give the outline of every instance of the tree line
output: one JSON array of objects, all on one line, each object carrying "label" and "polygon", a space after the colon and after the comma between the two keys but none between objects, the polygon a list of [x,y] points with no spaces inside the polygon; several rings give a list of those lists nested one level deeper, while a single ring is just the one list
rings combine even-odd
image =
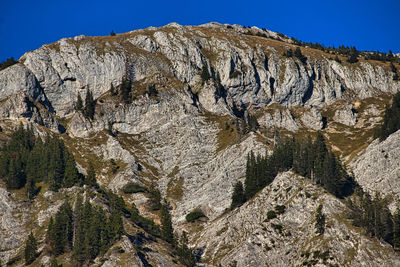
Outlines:
[{"label": "tree line", "polygon": [[392,216],[391,212],[387,206],[387,199],[383,198],[378,194],[375,194],[373,199],[369,193],[363,191],[360,187],[358,187],[355,194],[354,201],[348,200],[347,206],[350,208],[350,212],[348,213],[348,217],[352,222],[354,226],[361,227],[364,229],[366,234],[370,237],[375,237],[388,243],[396,248],[400,248],[400,211],[398,208]]},{"label": "tree line", "polygon": [[9,58],[5,60],[2,62],[0,62],[0,71],[4,69],[17,63],[19,62],[15,60],[14,57],[10,57],[12,58]]},{"label": "tree line", "polygon": [[48,226],[46,240],[50,254],[56,256],[68,252],[72,252],[73,258],[80,266],[91,261],[99,255],[103,255],[114,242],[119,239],[124,232],[123,223],[120,210],[115,209],[111,209],[111,214],[107,215],[103,208],[94,206],[87,200],[83,202],[82,197],[78,196],[73,211],[69,202],[65,202],[59,209],[55,216],[55,218],[51,217]]},{"label": "tree line", "polygon": [[400,129],[400,92],[399,92],[394,95],[391,106],[387,105],[385,109],[385,112],[382,124],[375,132],[374,137],[379,138],[381,142],[382,141],[386,139],[389,135],[395,132]]},{"label": "tree line", "polygon": [[28,198],[32,199],[38,191],[36,187],[36,183],[44,181],[50,186],[50,190],[56,191],[63,187],[70,187],[76,184],[82,184],[85,178],[78,172],[74,158],[61,139],[48,135],[43,139],[39,136],[35,136],[32,127],[28,125],[26,130],[22,124],[11,134],[11,140],[4,146],[0,149],[0,176],[4,181],[8,189],[19,189],[26,186]]},{"label": "tree line", "polygon": [[280,144],[276,145],[271,155],[259,155],[255,156],[253,152],[248,155],[246,165],[246,173],[244,185],[240,182],[235,184],[232,196],[231,209],[239,206],[247,200],[251,199],[255,194],[273,181],[278,173],[286,171],[290,169],[299,174],[312,180],[337,197],[342,198],[352,194],[355,186],[354,180],[346,171],[341,162],[327,146],[321,133],[318,133],[314,141],[309,138],[305,141],[299,141],[292,139],[285,141]]}]

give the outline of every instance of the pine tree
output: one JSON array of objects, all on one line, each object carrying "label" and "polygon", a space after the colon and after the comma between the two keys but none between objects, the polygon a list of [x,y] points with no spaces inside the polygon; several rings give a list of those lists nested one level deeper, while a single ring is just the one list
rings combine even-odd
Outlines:
[{"label": "pine tree", "polygon": [[201,76],[202,82],[203,84],[211,78],[211,76],[208,70],[208,64],[206,63],[204,63],[202,69]]},{"label": "pine tree", "polygon": [[73,245],[73,249],[72,253],[74,258],[80,266],[85,260],[85,246],[86,232],[87,222],[84,220],[88,218],[85,215],[88,209],[85,201],[85,209],[82,201],[82,197],[79,195],[76,200],[74,209],[73,218],[74,226]]},{"label": "pine tree", "polygon": [[132,91],[131,84],[131,80],[126,77],[123,78],[123,79],[120,87],[121,97],[125,104],[130,104],[132,100],[131,89]]},{"label": "pine tree", "polygon": [[71,187],[76,184],[80,184],[78,171],[76,167],[76,163],[74,159],[72,153],[71,155],[65,147],[64,156],[65,154],[65,168],[63,182],[63,186],[66,187]]},{"label": "pine tree", "polygon": [[97,185],[97,181],[95,172],[94,167],[92,163],[89,163],[89,165],[86,177],[85,178],[85,184],[89,185],[90,186],[95,186]]},{"label": "pine tree", "polygon": [[294,56],[296,57],[304,64],[306,63],[307,59],[302,53],[300,48],[298,47],[297,46],[294,52]]},{"label": "pine tree", "polygon": [[92,93],[89,89],[87,89],[85,101],[84,116],[92,120],[94,119],[95,109],[95,102]]},{"label": "pine tree", "polygon": [[245,198],[243,189],[243,185],[242,182],[239,181],[235,184],[234,189],[232,196],[231,209],[232,209],[241,205],[245,202]]},{"label": "pine tree", "polygon": [[177,249],[177,253],[179,257],[180,261],[184,266],[188,267],[192,267],[196,266],[196,260],[191,249],[187,246],[188,242],[187,234],[184,230],[180,239],[179,245]]},{"label": "pine tree", "polygon": [[355,49],[357,48],[353,47],[350,50],[350,56],[347,61],[350,63],[354,63],[358,62],[358,58],[359,52]]},{"label": "pine tree", "polygon": [[316,233],[320,235],[322,235],[324,233],[325,229],[325,216],[322,212],[322,209],[323,207],[321,203],[317,208],[316,213],[316,218],[315,216],[316,221],[315,225],[316,229]]},{"label": "pine tree", "polygon": [[174,238],[173,227],[172,223],[171,216],[168,209],[167,204],[164,203],[161,207],[161,235],[164,240],[171,244],[174,244]]},{"label": "pine tree", "polygon": [[121,212],[118,210],[114,210],[111,212],[110,219],[111,235],[113,238],[113,240],[118,240],[124,232],[123,221],[122,222]]},{"label": "pine tree", "polygon": [[400,214],[399,209],[397,209],[394,214],[393,217],[393,247],[396,248],[400,248]]},{"label": "pine tree", "polygon": [[115,88],[114,87],[112,83],[111,82],[110,90],[110,94],[111,96],[115,96],[116,94]]},{"label": "pine tree", "polygon": [[26,243],[25,250],[24,250],[26,266],[32,263],[36,258],[37,254],[37,243],[35,238],[34,237],[32,232],[31,232]]},{"label": "pine tree", "polygon": [[[55,257],[54,257],[53,256],[50,260],[50,267],[60,267],[60,264],[59,266],[57,260]],[[62,267],[62,264],[61,266]]]},{"label": "pine tree", "polygon": [[78,111],[82,111],[83,107],[83,101],[81,97],[80,93],[78,93],[77,100],[75,105],[75,109]]},{"label": "pine tree", "polygon": [[55,232],[54,223],[53,217],[51,215],[49,222],[49,223],[46,234],[46,241],[49,247],[50,252],[53,254],[54,254],[54,248],[56,240]]}]

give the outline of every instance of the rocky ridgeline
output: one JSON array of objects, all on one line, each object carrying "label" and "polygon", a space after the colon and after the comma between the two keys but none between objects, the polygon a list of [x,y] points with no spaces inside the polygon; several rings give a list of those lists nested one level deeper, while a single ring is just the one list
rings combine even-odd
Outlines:
[{"label": "rocky ridgeline", "polygon": [[[229,212],[233,184],[244,179],[246,159],[249,152],[265,154],[274,143],[273,133],[277,130],[287,135],[323,131],[332,146],[348,160],[358,182],[365,190],[398,197],[400,193],[396,180],[399,134],[394,134],[381,144],[376,141],[367,147],[372,138],[370,132],[358,145],[357,138],[375,127],[380,122],[387,96],[400,90],[400,83],[394,80],[387,64],[362,60],[354,64],[335,62],[332,55],[308,48],[300,48],[308,60],[304,63],[294,57],[282,56],[285,49],[295,48],[285,36],[266,30],[214,23],[198,26],[183,26],[173,23],[163,27],[139,30],[113,36],[68,38],[27,53],[20,58],[18,63],[0,72],[0,123],[6,130],[21,121],[34,123],[36,129],[43,134],[43,126],[60,135],[74,154],[82,173],[89,159],[96,159],[98,182],[118,193],[129,182],[149,185],[154,182],[171,205],[174,225],[178,231],[188,230],[191,244],[204,250],[203,260],[209,265],[265,266],[299,265],[313,260],[321,264],[329,263],[350,266],[369,264],[387,266],[399,264],[399,258],[389,246],[365,237],[345,219],[346,206],[310,182],[290,172],[280,174],[276,180],[240,208]],[[46,195],[34,204],[37,216],[23,217],[24,210],[12,214],[11,208],[23,204],[9,198],[6,191],[0,188],[0,228],[0,238],[7,241],[0,249],[3,262],[13,257],[20,251],[33,223],[43,228],[56,205],[54,200],[65,196],[64,192]],[[143,266],[134,241],[125,236],[108,254],[103,266]],[[145,257],[155,266],[173,266],[166,244],[151,243]],[[88,88],[97,100],[93,121],[74,109],[78,94],[84,98]],[[117,96],[112,96],[109,91],[112,85],[118,90],[124,77],[131,79],[134,98],[131,104],[126,104]],[[321,237],[315,234],[315,211],[318,204],[323,204],[327,220],[326,232]],[[148,210],[144,193],[123,196],[127,202],[134,202],[140,211],[149,216],[158,217]],[[185,216],[193,210],[202,210],[207,217],[203,222],[185,223]],[[276,218],[267,220],[267,212],[277,205],[285,205],[286,210]],[[256,131],[249,131],[250,118],[256,118],[260,128]],[[145,93],[148,85],[155,85],[157,96]],[[112,160],[121,166],[115,171],[109,171]],[[200,75],[206,68],[210,78],[204,81]],[[16,231],[8,227],[14,220],[18,221]],[[275,39],[254,36],[258,33]],[[50,207],[43,206],[46,201],[51,201]],[[361,152],[352,154],[358,148]],[[118,247],[127,253],[120,253]]]}]

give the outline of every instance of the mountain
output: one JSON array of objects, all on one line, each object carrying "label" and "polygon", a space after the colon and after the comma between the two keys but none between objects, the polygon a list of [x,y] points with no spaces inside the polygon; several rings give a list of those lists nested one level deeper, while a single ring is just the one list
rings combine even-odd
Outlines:
[{"label": "mountain", "polygon": [[[126,205],[121,211],[125,232],[93,260],[91,264],[105,266],[178,266],[184,264],[177,249],[162,235],[158,235],[144,218],[149,218],[159,225],[162,212],[153,203],[165,198],[176,233],[188,232],[188,244],[200,258],[199,266],[323,266],[395,266],[400,264],[400,256],[389,242],[377,234],[372,234],[349,216],[363,191],[376,198],[382,197],[394,216],[400,194],[397,178],[400,160],[399,133],[393,133],[385,140],[375,139],[374,133],[382,123],[386,108],[395,93],[400,91],[400,83],[396,77],[400,65],[397,55],[384,61],[371,58],[369,53],[363,52],[350,63],[353,50],[325,48],[303,43],[279,33],[257,28],[213,23],[197,26],[183,26],[173,23],[159,28],[153,27],[110,36],[65,38],[24,54],[17,63],[0,71],[0,112],[1,140],[4,146],[12,140],[12,132],[22,124],[44,139],[47,134],[59,138],[73,157],[80,175],[88,177],[90,165],[95,169],[98,187],[86,181],[52,190],[44,180],[36,183],[42,188],[32,200],[27,199],[27,186],[17,189],[7,189],[5,176],[0,184],[0,264],[20,266],[25,263],[23,258],[26,239],[31,231],[37,240],[39,253],[32,266],[50,265],[51,253],[46,235],[51,215],[55,217],[65,199],[74,207],[78,196],[105,210],[109,217],[114,210],[112,192],[122,197]],[[269,155],[286,139],[314,139],[321,133],[327,147],[331,149],[357,185],[358,191],[343,198],[336,197],[314,180],[298,174],[291,168],[279,171],[275,178],[242,205],[234,209],[230,209],[234,186],[238,181],[245,182],[248,154]],[[57,256],[57,261],[64,266],[74,266],[74,252],[68,250]],[[319,204],[324,220],[324,234],[316,233],[316,218]],[[186,216],[194,211],[203,216],[193,222],[187,222]],[[77,103],[80,96],[84,105]]]}]

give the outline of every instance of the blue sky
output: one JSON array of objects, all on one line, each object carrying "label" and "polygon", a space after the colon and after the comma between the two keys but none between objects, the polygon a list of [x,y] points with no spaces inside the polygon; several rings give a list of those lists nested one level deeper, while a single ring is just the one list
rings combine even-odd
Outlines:
[{"label": "blue sky", "polygon": [[114,0],[110,1],[74,0],[66,1],[58,0],[0,0],[0,62],[11,56],[18,58],[25,52],[39,48],[42,44],[54,42],[64,37],[72,37],[80,34],[89,35],[107,35],[113,30],[118,33],[151,26],[161,26],[173,21],[185,25],[196,25],[212,21],[224,23],[257,26],[280,32],[304,41],[318,42],[327,45],[354,45],[361,50],[378,50],[387,52],[390,48],[393,52],[400,53],[400,0],[354,1],[350,0],[324,1],[292,1],[288,0],[270,1],[210,1],[206,0],[196,1],[130,1]]}]

